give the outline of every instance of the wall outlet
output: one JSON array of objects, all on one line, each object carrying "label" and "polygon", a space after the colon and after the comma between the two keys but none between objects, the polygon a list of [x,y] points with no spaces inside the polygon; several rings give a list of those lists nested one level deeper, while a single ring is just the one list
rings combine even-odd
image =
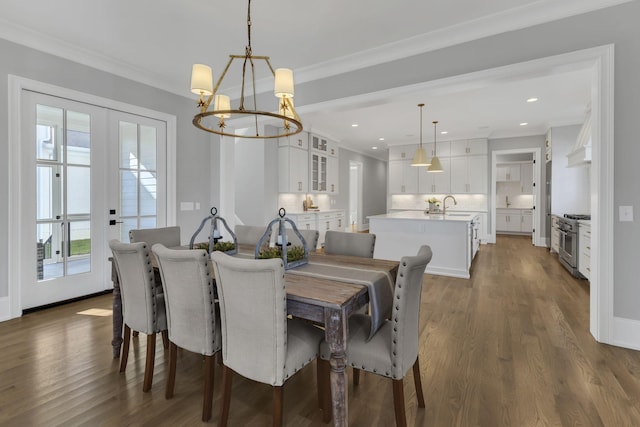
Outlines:
[{"label": "wall outlet", "polygon": [[619,206],[619,221],[622,222],[632,222],[633,220],[633,206]]}]

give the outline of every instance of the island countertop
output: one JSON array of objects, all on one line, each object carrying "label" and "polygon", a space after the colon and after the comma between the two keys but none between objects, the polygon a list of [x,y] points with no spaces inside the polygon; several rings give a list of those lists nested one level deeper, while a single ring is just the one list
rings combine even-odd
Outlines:
[{"label": "island countertop", "polygon": [[393,212],[386,214],[368,216],[367,218],[371,220],[385,219],[396,220],[408,220],[431,221],[444,221],[467,222],[471,221],[479,214],[475,213],[449,212],[445,215],[441,214],[428,214],[423,211],[408,210],[410,211]]}]

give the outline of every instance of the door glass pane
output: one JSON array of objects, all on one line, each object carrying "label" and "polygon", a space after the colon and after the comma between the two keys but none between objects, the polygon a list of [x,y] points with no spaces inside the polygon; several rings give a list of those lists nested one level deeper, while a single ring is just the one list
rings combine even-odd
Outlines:
[{"label": "door glass pane", "polygon": [[128,233],[130,229],[145,228],[151,228],[156,227],[157,219],[157,140],[158,136],[156,127],[124,121],[119,121],[120,173],[120,218],[123,222],[120,228],[120,236],[124,241],[128,241]]},{"label": "door glass pane", "polygon": [[120,208],[121,216],[138,216],[138,172],[127,170],[123,170],[121,173],[121,184],[120,188],[121,194],[120,200],[121,204]]},{"label": "door glass pane", "polygon": [[89,215],[91,207],[91,175],[89,167],[79,166],[69,166],[67,169],[68,178],[67,189],[68,199],[67,203],[68,207],[68,215]]},{"label": "door glass pane", "polygon": [[145,126],[140,125],[140,159],[141,169],[152,171],[156,171],[156,145],[157,137],[156,132],[157,132],[155,127]]},{"label": "door glass pane", "polygon": [[37,224],[37,280],[46,280],[64,276],[64,270],[62,261],[61,246],[61,239],[63,235],[60,222],[54,223],[45,223]]},{"label": "door glass pane", "polygon": [[155,228],[156,226],[156,217],[141,217],[140,220],[140,228]]},{"label": "door glass pane", "polygon": [[36,168],[36,195],[37,199],[36,220],[57,219],[61,219],[64,213],[63,208],[63,199],[62,195],[63,181],[61,170],[61,166],[46,164],[39,164]]},{"label": "door glass pane", "polygon": [[90,165],[90,118],[88,114],[67,111],[67,138],[66,142],[67,150],[67,163],[72,164]]},{"label": "door glass pane", "polygon": [[129,231],[132,229],[138,229],[138,217],[132,218],[121,218],[122,223],[120,225],[120,242],[129,242]]},{"label": "door glass pane", "polygon": [[68,235],[70,243],[68,249],[70,258],[68,262],[68,274],[74,274],[85,273],[91,271],[91,257],[90,259],[91,249],[90,228],[91,226],[90,221],[71,221],[69,233]]},{"label": "door glass pane", "polygon": [[62,129],[64,129],[64,110],[60,108],[52,107],[44,105],[36,105],[37,118],[36,133],[36,158],[39,160],[45,160],[60,161],[63,157],[63,142]]},{"label": "door glass pane", "polygon": [[137,169],[138,164],[137,125],[133,123],[120,122],[119,142],[120,148],[120,167],[127,169]]},{"label": "door glass pane", "polygon": [[156,172],[140,171],[140,215],[156,215],[156,199],[157,195],[156,180]]}]

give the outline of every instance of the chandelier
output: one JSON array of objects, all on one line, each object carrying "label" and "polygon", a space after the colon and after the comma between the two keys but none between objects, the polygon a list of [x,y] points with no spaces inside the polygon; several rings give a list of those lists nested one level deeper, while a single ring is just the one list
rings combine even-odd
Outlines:
[{"label": "chandelier", "polygon": [[[251,0],[248,0],[247,25],[248,42],[243,55],[229,55],[229,60],[214,88],[211,67],[201,64],[194,64],[192,69],[191,86],[191,91],[199,96],[198,108],[200,112],[194,116],[193,123],[196,127],[205,131],[220,135],[241,138],[277,138],[297,134],[303,130],[301,121],[293,106],[294,87],[292,70],[284,68],[273,69],[268,56],[257,56],[252,54],[251,39]],[[278,101],[277,113],[259,110],[256,104],[255,61],[265,61],[274,78],[274,94]],[[239,97],[239,106],[231,109],[230,96],[217,93],[230,67],[234,60],[243,60],[241,91]],[[227,130],[225,120],[233,117],[252,116],[255,122],[255,133],[233,133]],[[258,126],[258,120],[261,116],[265,118],[274,118],[283,121],[276,135],[261,133]],[[245,80],[248,70],[251,74],[249,96],[245,97],[245,91],[247,84]],[[202,119],[213,115],[218,118],[217,123],[212,123]]]}]

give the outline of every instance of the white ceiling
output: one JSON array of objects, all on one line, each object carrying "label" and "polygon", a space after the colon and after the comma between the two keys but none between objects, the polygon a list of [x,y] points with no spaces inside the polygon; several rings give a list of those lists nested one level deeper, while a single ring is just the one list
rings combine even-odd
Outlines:
[{"label": "white ceiling", "polygon": [[[327,0],[303,3],[298,0],[252,0],[252,45],[254,55],[270,55],[273,66],[293,68],[298,83],[490,35],[621,3],[629,0],[444,0],[407,0],[400,2],[376,0]],[[190,64],[203,63],[213,66],[215,77],[221,72],[229,54],[243,54],[246,43],[246,2],[211,0],[114,0],[99,2],[76,0],[4,0],[0,12],[0,37],[189,97]],[[493,138],[543,134],[549,126],[582,122],[589,99],[589,73],[585,70],[571,70],[566,72],[514,81],[509,79],[463,85],[433,85],[370,96],[367,100],[343,100],[334,106],[304,106],[296,104],[305,128],[316,130],[339,140],[342,145],[363,152],[384,157],[386,144],[418,143],[419,103],[425,103],[423,141],[433,140],[432,119],[440,122],[438,129],[450,132],[437,140],[489,137]],[[238,72],[225,79],[226,86],[238,85]],[[537,103],[526,103],[526,98],[539,97]],[[378,146],[382,150],[372,151],[371,146]]]}]

